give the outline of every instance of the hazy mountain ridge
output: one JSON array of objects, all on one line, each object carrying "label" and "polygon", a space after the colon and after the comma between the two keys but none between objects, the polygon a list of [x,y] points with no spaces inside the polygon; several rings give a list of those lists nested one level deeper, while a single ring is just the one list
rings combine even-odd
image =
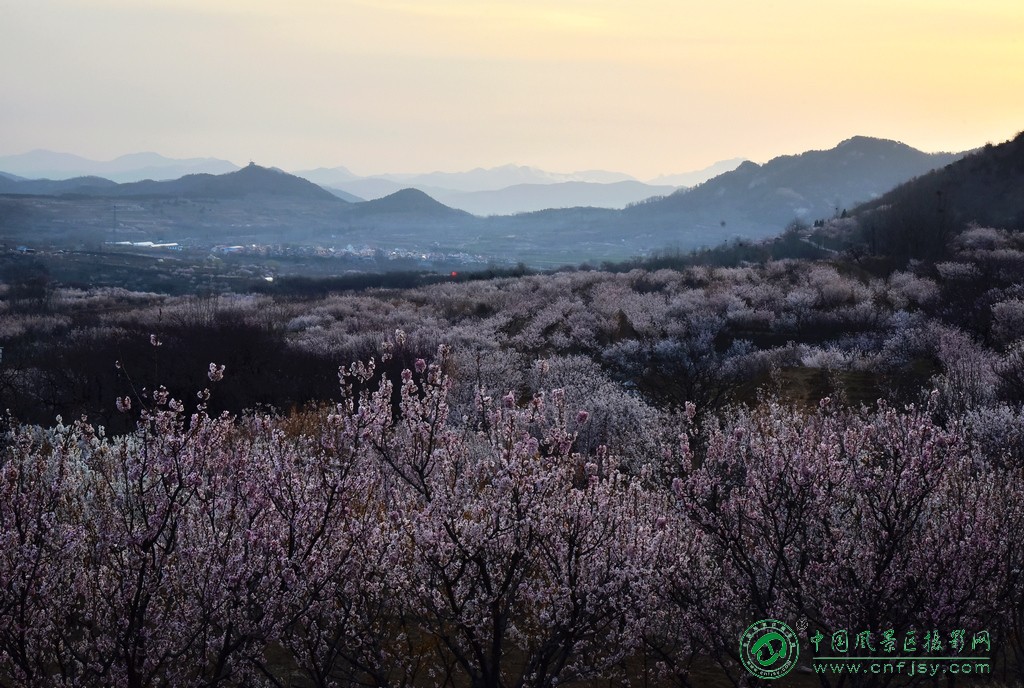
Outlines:
[{"label": "hazy mountain ridge", "polygon": [[497,189],[466,192],[426,185],[408,184],[381,178],[366,178],[330,187],[355,197],[370,200],[381,198],[406,188],[415,188],[447,205],[479,216],[504,215],[533,212],[540,210],[585,206],[620,209],[630,204],[675,191],[679,187],[650,185],[634,180],[602,183],[575,181],[515,184]]},{"label": "hazy mountain ridge", "polygon": [[734,158],[718,161],[703,169],[690,172],[660,175],[652,179],[648,183],[654,185],[666,185],[678,187],[692,187],[725,173],[733,170],[743,163],[747,162],[747,158]]},{"label": "hazy mountain ridge", "polygon": [[[477,168],[463,172],[436,172],[421,174],[388,174],[359,177],[343,167],[300,171],[295,173],[314,182],[362,199],[372,200],[384,197],[405,188],[416,188],[447,205],[479,216],[508,215],[551,208],[567,208],[583,206],[618,208],[655,196],[670,193],[678,188],[679,184],[643,182],[625,173],[603,170],[586,170],[569,173],[553,173],[534,167],[518,165],[505,165],[492,168]],[[696,183],[738,164],[737,160],[722,162],[701,170],[677,176]]]},{"label": "hazy mountain ridge", "polygon": [[367,201],[365,199],[335,187],[321,185],[321,187],[337,197],[349,203],[359,203]]},{"label": "hazy mountain ridge", "polygon": [[571,181],[548,184],[519,184],[495,190],[445,194],[437,196],[445,204],[480,216],[493,215],[509,215],[551,209],[579,207],[620,208],[656,196],[668,194],[678,190],[676,186],[656,186],[633,180],[606,183]]},{"label": "hazy mountain ridge", "polygon": [[559,176],[534,167],[510,164],[492,168],[476,168],[463,172],[434,172],[410,175],[380,175],[380,178],[391,180],[412,187],[435,187],[457,192],[469,192],[493,190],[524,183],[555,183],[562,180]]},{"label": "hazy mountain ridge", "polygon": [[0,157],[0,169],[27,179],[45,179],[64,180],[80,177],[96,176],[119,182],[129,182],[147,179],[162,180],[173,180],[189,174],[222,174],[238,170],[239,166],[229,161],[213,158],[195,158],[179,159],[169,158],[153,152],[134,153],[123,155],[109,161],[99,161],[72,154],[45,150],[34,150],[26,153]]},{"label": "hazy mountain ridge", "polygon": [[294,174],[322,186],[334,186],[362,178],[342,166],[330,168],[322,167],[306,170],[293,171]]}]

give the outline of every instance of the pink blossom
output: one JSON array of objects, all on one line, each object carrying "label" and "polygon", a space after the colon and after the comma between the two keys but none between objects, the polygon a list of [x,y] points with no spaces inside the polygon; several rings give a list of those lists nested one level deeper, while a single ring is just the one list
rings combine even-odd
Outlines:
[{"label": "pink blossom", "polygon": [[225,365],[221,365],[219,366],[212,362],[209,364],[208,375],[209,379],[214,382],[222,380],[225,372]]}]

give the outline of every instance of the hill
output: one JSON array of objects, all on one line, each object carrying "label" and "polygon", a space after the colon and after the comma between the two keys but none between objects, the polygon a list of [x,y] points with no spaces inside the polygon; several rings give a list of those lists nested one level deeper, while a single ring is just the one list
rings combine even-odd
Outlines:
[{"label": "hill", "polygon": [[877,199],[852,209],[853,222],[832,224],[820,233],[849,244],[859,244],[870,253],[891,255],[898,260],[913,258],[936,258],[947,254],[950,240],[971,224],[1024,231],[1024,132],[1015,138],[1000,145],[989,145],[963,158],[894,188]]},{"label": "hill", "polygon": [[832,149],[778,157],[762,165],[749,161],[696,187],[627,209],[625,214],[631,220],[661,232],[682,229],[703,234],[718,228],[723,239],[732,236],[761,237],[777,233],[794,219],[805,223],[839,214],[842,210],[877,197],[901,183],[956,160],[963,154],[944,153],[928,154],[896,141],[857,136],[842,142]]},{"label": "hill", "polygon": [[385,215],[414,215],[418,217],[434,219],[453,218],[465,218],[469,213],[451,208],[437,201],[422,191],[410,187],[396,192],[383,198],[367,201],[352,208],[351,216]]},{"label": "hill", "polygon": [[29,244],[36,247],[97,249],[110,242],[182,243],[199,250],[225,244],[259,244],[285,242],[316,245],[337,226],[337,216],[350,204],[306,180],[275,170],[252,164],[241,170],[221,175],[198,174],[167,181],[148,181],[120,184],[101,178],[49,181],[0,182],[0,216],[0,243]]},{"label": "hill", "polygon": [[113,191],[119,186],[116,182],[101,177],[93,176],[78,177],[62,180],[5,178],[0,175],[0,193],[35,195],[56,195],[73,194],[96,195]]},{"label": "hill", "polygon": [[279,196],[301,199],[344,202],[334,195],[309,181],[276,169],[262,167],[252,163],[238,171],[220,175],[195,174],[168,181],[144,181],[120,185],[115,192],[119,196],[176,196],[190,198],[239,198],[252,195]]},{"label": "hill", "polygon": [[127,198],[131,197],[228,199],[255,196],[283,197],[323,201],[343,201],[335,195],[306,180],[275,169],[261,167],[251,163],[246,168],[220,175],[204,174],[192,174],[173,180],[118,183],[104,178],[93,176],[59,180],[13,180],[0,177],[0,193],[35,195],[74,195],[96,197]]},{"label": "hill", "polygon": [[466,212],[448,207],[419,190],[410,188],[398,191],[385,197],[346,206],[342,212],[337,214],[335,228],[346,242],[371,245],[383,248],[399,247],[424,252],[440,248],[461,252],[469,237],[473,236],[482,221]]}]

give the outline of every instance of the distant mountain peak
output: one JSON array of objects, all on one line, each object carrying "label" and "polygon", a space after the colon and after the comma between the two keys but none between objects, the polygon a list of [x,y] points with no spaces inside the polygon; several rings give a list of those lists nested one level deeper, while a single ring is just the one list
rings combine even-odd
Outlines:
[{"label": "distant mountain peak", "polygon": [[401,207],[409,209],[430,208],[443,205],[423,191],[413,188],[406,188],[395,192],[379,200],[395,207]]},{"label": "distant mountain peak", "polygon": [[860,135],[856,135],[840,142],[835,148],[835,150],[850,150],[850,149],[875,151],[880,150],[889,150],[916,151],[910,146],[902,142],[894,140]]},{"label": "distant mountain peak", "polygon": [[405,188],[384,197],[361,204],[367,210],[380,211],[388,213],[414,213],[434,216],[443,215],[452,215],[469,216],[464,211],[453,209],[436,200],[423,191],[413,188]]},{"label": "distant mountain peak", "polygon": [[[274,167],[263,167],[251,161],[244,168],[220,175],[191,175],[178,181],[190,180],[189,186],[183,190],[189,195],[210,194],[214,196],[242,196],[251,194],[300,197],[324,200],[338,200],[333,194],[307,180]],[[163,182],[168,192],[175,188],[175,182]]]},{"label": "distant mountain peak", "polygon": [[234,172],[228,173],[237,175],[242,174],[247,174],[252,175],[257,174],[267,174],[269,173],[281,175],[294,176],[276,167],[264,167],[252,161],[250,161],[246,166]]},{"label": "distant mountain peak", "polygon": [[717,161],[711,165],[699,170],[676,174],[660,175],[649,182],[652,184],[666,184],[684,187],[692,187],[725,173],[732,171],[745,162],[746,158],[733,158]]},{"label": "distant mountain peak", "polygon": [[861,145],[865,143],[883,141],[888,141],[885,139],[863,135],[855,135],[839,142],[835,147],[838,148],[851,145]]}]

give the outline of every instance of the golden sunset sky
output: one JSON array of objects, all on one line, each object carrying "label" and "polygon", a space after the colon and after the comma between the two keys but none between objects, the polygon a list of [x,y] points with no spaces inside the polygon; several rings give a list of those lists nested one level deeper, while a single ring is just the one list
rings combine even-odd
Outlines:
[{"label": "golden sunset sky", "polygon": [[717,160],[741,156],[757,160],[833,145],[856,134],[892,138],[925,150],[962,150],[1008,139],[1024,128],[1024,3],[1020,0],[864,0],[837,2],[826,0],[447,0],[0,0],[0,156],[43,147],[106,160],[129,152],[154,151],[173,157],[211,156],[290,169],[343,165],[358,173],[453,171],[517,162],[559,172],[607,168],[645,178],[704,167]]}]

